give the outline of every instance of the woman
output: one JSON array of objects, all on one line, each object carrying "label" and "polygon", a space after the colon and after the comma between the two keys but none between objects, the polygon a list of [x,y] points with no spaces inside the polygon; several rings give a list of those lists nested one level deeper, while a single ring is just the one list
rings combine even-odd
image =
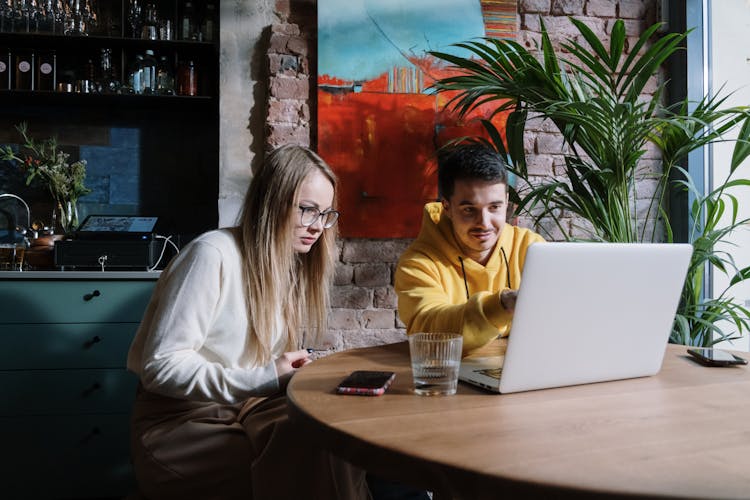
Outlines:
[{"label": "woman", "polygon": [[272,151],[251,182],[241,215],[239,227],[208,232],[191,242],[170,264],[160,278],[128,355],[128,367],[141,378],[132,418],[131,443],[135,471],[142,494],[154,499],[183,498],[300,498],[353,499],[369,497],[362,472],[320,450],[312,449],[288,421],[284,388],[295,371],[310,361],[302,345],[326,330],[328,291],[334,264],[335,232],[332,228],[339,214],[334,209],[336,181],[334,174],[318,155],[306,148],[289,145]]}]

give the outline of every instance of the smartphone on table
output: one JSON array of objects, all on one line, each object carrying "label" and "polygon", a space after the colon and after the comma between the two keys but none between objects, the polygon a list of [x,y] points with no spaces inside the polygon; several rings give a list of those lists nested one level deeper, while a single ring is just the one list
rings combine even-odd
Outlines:
[{"label": "smartphone on table", "polygon": [[340,382],[336,389],[339,394],[346,394],[372,396],[378,396],[383,394],[390,385],[395,377],[395,372],[385,371],[375,371],[359,370],[353,372]]},{"label": "smartphone on table", "polygon": [[691,348],[686,351],[705,366],[722,366],[741,365],[748,364],[747,360],[741,357],[720,349],[708,348]]}]

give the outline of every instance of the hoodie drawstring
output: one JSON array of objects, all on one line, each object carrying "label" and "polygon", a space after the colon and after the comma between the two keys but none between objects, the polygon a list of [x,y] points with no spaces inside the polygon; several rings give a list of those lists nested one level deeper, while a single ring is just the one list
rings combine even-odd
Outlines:
[{"label": "hoodie drawstring", "polygon": [[461,265],[463,278],[465,286],[467,302],[470,298],[469,291],[464,265],[463,259],[460,255],[458,258],[459,260]]},{"label": "hoodie drawstring", "polygon": [[510,271],[508,259],[503,247],[501,247],[501,252],[503,256],[504,262],[506,266],[507,287],[508,289],[512,289],[510,276]]},{"label": "hoodie drawstring", "polygon": [[[501,246],[501,251],[506,268],[507,288],[512,289],[511,283],[509,263],[507,256],[503,248]],[[470,298],[470,297],[467,279],[465,271],[464,262],[462,257],[458,256],[461,266],[463,279],[465,286],[467,302]]]}]

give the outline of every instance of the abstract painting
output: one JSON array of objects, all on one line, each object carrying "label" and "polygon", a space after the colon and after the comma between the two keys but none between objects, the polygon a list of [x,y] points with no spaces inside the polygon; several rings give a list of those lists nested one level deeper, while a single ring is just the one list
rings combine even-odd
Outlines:
[{"label": "abstract painting", "polygon": [[[480,119],[491,110],[481,110],[462,120],[444,108],[451,96],[430,91],[432,81],[452,74],[446,64],[430,55],[427,51],[439,51],[468,56],[468,52],[451,44],[484,37],[516,38],[516,0],[323,0],[318,0],[318,152],[334,168],[340,180],[339,201],[341,234],[345,237],[388,238],[415,237],[419,230],[424,202],[437,200],[436,150],[454,137],[481,135]],[[499,129],[504,129],[504,116],[496,116],[492,120]]]}]

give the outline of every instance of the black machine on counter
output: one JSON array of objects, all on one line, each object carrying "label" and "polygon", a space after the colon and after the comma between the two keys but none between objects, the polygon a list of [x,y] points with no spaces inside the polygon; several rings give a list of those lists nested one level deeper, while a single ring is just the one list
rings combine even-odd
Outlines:
[{"label": "black machine on counter", "polygon": [[158,260],[163,244],[156,240],[154,232],[158,217],[99,215],[89,215],[74,233],[73,238],[55,242],[54,261],[56,266],[64,270],[69,269],[84,270],[88,269],[105,270],[150,270]]}]

